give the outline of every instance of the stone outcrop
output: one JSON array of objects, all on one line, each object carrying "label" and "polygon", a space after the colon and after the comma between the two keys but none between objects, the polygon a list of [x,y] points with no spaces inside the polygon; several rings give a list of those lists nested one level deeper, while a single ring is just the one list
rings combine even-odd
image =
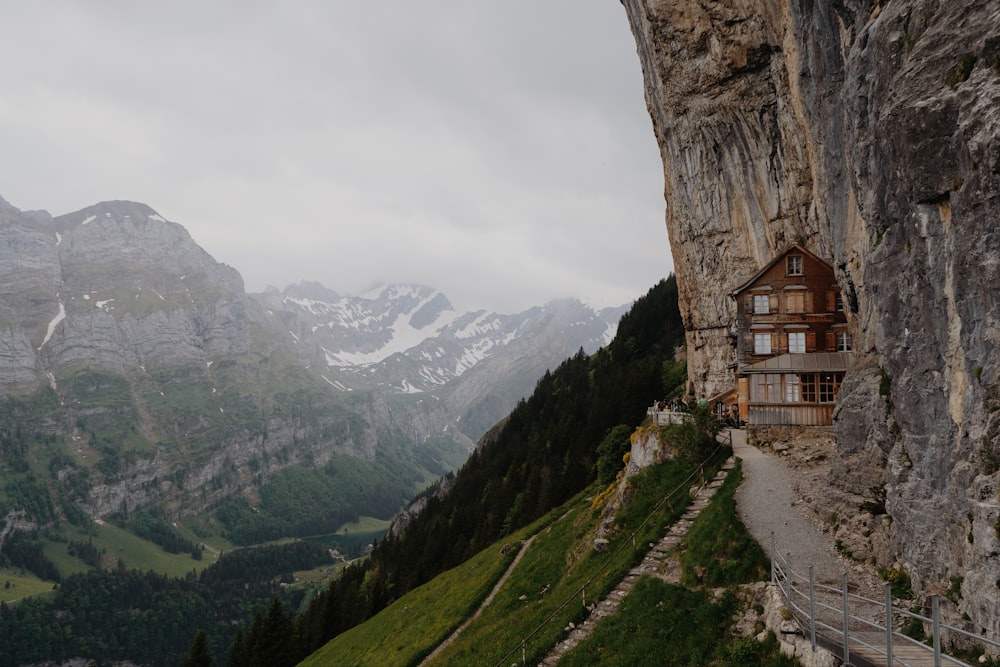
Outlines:
[{"label": "stone outcrop", "polygon": [[899,564],[910,571],[921,594],[942,593],[955,581],[962,582],[958,611],[969,615],[972,628],[1000,635],[998,532],[1000,473],[1000,314],[996,306],[1000,276],[1000,8],[989,0],[791,3],[780,0],[722,0],[694,3],[659,0],[623,0],[645,77],[647,102],[664,163],[667,224],[688,334],[689,373],[697,392],[709,394],[730,385],[735,305],[727,294],[790,242],[799,242],[831,263],[845,296],[857,363],[844,382],[836,420],[837,450],[829,481],[847,498],[861,499],[880,487],[891,521],[871,526],[874,551],[886,566]]}]

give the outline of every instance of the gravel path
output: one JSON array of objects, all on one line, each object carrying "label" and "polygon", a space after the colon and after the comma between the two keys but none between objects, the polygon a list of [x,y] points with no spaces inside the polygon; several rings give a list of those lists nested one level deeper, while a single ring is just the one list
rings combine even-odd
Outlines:
[{"label": "gravel path", "polygon": [[842,574],[847,568],[837,555],[832,538],[823,532],[807,515],[794,494],[787,470],[781,460],[745,443],[745,431],[731,430],[734,455],[742,460],[744,480],[736,494],[737,507],[741,517],[748,530],[770,556],[772,531],[775,538],[775,546],[782,555],[790,552],[793,569],[805,573],[811,564],[814,568],[816,580],[839,584]]}]

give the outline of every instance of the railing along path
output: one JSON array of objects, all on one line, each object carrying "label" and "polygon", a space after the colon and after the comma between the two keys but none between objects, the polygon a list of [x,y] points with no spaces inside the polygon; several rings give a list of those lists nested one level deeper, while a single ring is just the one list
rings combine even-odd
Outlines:
[{"label": "railing along path", "polygon": [[[942,651],[943,637],[950,645],[977,646],[992,654],[1000,653],[1000,643],[941,622],[939,596],[931,595],[929,615],[925,616],[897,606],[893,603],[890,583],[884,584],[884,599],[880,601],[850,592],[848,577],[844,572],[839,586],[816,582],[811,565],[806,576],[794,570],[788,553],[783,557],[777,550],[772,533],[771,555],[771,581],[780,588],[787,608],[815,650],[819,646],[840,657],[845,665],[867,666],[914,667],[951,665],[972,666]],[[907,625],[914,627],[918,624],[926,635],[929,628],[929,644],[917,640],[895,629]]]}]

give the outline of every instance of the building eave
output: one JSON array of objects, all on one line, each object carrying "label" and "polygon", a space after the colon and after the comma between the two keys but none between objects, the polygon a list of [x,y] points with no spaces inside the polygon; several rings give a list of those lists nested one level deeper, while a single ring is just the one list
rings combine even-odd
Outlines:
[{"label": "building eave", "polygon": [[853,362],[853,352],[814,352],[812,353],[786,353],[744,366],[739,369],[739,374],[807,372],[846,372]]}]

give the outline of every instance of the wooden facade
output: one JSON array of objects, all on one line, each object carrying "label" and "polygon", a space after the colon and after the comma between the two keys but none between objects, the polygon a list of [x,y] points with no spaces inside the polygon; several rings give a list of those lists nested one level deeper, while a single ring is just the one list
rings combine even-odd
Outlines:
[{"label": "wooden facade", "polygon": [[851,344],[842,297],[831,266],[801,246],[793,245],[788,247],[752,278],[731,293],[737,302],[737,400],[742,418],[751,424],[821,425],[830,424],[844,373],[851,362]]}]

